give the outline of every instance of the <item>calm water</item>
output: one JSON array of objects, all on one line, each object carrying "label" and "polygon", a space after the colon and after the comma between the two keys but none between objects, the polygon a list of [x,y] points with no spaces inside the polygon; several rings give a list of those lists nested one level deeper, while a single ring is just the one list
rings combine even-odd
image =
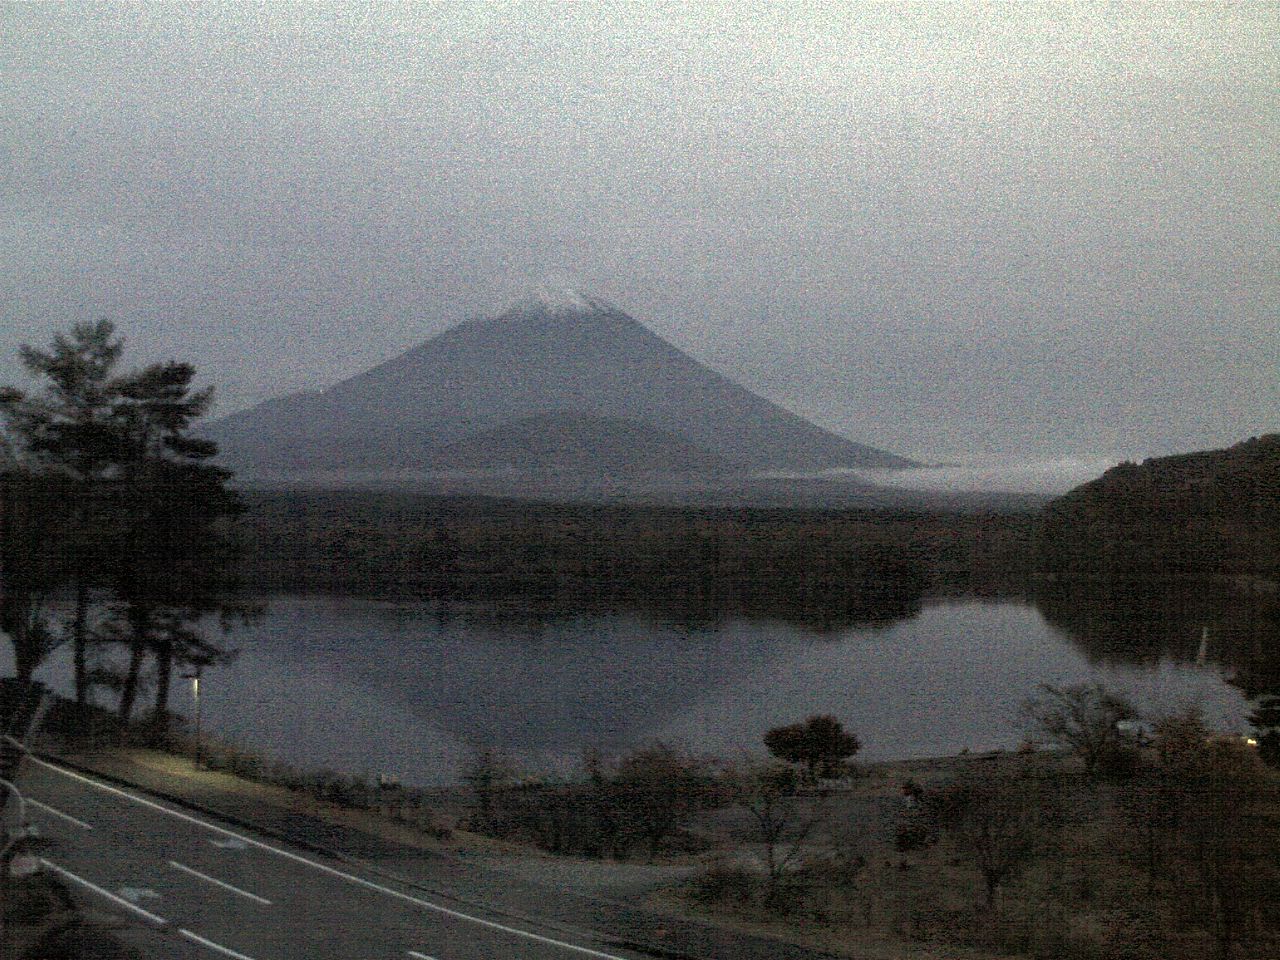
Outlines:
[{"label": "calm water", "polygon": [[[1142,706],[1159,711],[1197,703],[1223,729],[1244,730],[1248,704],[1213,660],[1212,638],[1201,652],[1196,634],[1174,639],[1192,651],[1191,663],[1157,655],[1140,664],[1104,662],[1028,603],[976,601],[927,602],[918,616],[887,626],[852,628],[822,635],[778,623],[738,620],[702,627],[666,625],[623,612],[524,625],[507,619],[439,619],[421,605],[314,595],[276,595],[261,621],[231,637],[242,652],[234,663],[209,670],[202,685],[206,724],[223,736],[296,763],[368,774],[387,772],[420,784],[452,780],[476,746],[496,745],[531,769],[570,773],[587,746],[613,751],[657,737],[721,755],[759,746],[764,730],[818,712],[834,713],[862,737],[864,759],[887,759],[1016,746],[1022,737],[1017,705],[1037,683],[1097,680],[1126,691]],[[65,654],[45,666],[42,677],[65,690],[69,671]],[[174,707],[189,709],[188,687],[177,684]]]}]

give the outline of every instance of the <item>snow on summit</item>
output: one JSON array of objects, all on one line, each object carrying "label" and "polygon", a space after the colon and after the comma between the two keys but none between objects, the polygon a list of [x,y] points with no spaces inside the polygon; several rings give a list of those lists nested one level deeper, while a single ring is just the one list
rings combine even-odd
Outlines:
[{"label": "snow on summit", "polygon": [[567,284],[548,280],[525,290],[519,295],[511,299],[498,315],[503,317],[525,315],[533,313],[545,313],[553,315],[578,313],[600,309],[600,302]]}]

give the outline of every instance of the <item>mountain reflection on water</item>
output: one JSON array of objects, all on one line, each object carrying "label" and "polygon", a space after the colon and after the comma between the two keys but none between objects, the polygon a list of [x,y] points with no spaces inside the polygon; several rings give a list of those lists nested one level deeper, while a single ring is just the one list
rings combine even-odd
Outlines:
[{"label": "mountain reflection on water", "polygon": [[[860,735],[867,761],[1015,747],[1025,735],[1018,707],[1038,683],[1101,682],[1129,694],[1142,709],[1156,713],[1198,704],[1216,727],[1244,731],[1249,707],[1236,681],[1258,675],[1275,645],[1276,622],[1264,606],[1220,591],[1188,590],[1180,594],[1056,587],[1034,598],[921,598],[869,615],[774,618],[675,605],[661,612],[600,604],[478,604],[469,606],[327,594],[278,593],[267,597],[264,617],[227,638],[241,653],[232,663],[207,670],[201,693],[207,726],[222,737],[296,765],[326,767],[349,773],[393,773],[410,783],[453,781],[479,747],[497,747],[530,772],[573,773],[588,747],[615,753],[658,738],[722,757],[759,746],[767,728],[815,713],[834,713]],[[43,678],[67,692],[71,670],[65,647],[43,670]],[[179,688],[174,707],[189,710],[186,688]]]},{"label": "mountain reflection on water", "polygon": [[1214,660],[1196,663],[1196,643],[1173,642],[1166,656],[1152,648],[1131,658],[1099,657],[1054,608],[1056,621],[1025,600],[929,599],[902,616],[821,629],[760,617],[659,617],[628,610],[504,607],[442,608],[431,604],[285,593],[272,598],[264,620],[235,638],[243,653],[202,687],[212,724],[226,736],[263,747],[275,755],[354,772],[394,771],[409,781],[430,782],[454,778],[476,748],[495,745],[530,770],[571,773],[587,747],[613,752],[659,738],[720,756],[758,747],[765,729],[818,712],[835,713],[860,734],[867,760],[1016,747],[1024,735],[1017,707],[1038,682],[1103,682],[1128,692],[1142,707],[1155,712],[1199,703],[1215,725],[1242,730],[1248,706]]}]

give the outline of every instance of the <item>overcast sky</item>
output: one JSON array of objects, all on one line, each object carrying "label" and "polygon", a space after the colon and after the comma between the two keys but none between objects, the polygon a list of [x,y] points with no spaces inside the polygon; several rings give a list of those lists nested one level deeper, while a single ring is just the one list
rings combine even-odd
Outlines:
[{"label": "overcast sky", "polygon": [[817,6],[569,5],[79,7],[6,5],[0,10],[0,245],[3,249],[0,383],[19,378],[12,349],[78,319],[114,318],[142,358],[193,359],[226,413],[280,393],[324,386],[394,355],[468,316],[491,313],[526,285],[553,274],[614,301],[664,336],[761,393],[860,441],[928,460],[991,453],[1030,458],[1132,456],[1221,445],[1280,426],[1280,315],[1277,310],[1280,5],[878,7],[844,3]]}]

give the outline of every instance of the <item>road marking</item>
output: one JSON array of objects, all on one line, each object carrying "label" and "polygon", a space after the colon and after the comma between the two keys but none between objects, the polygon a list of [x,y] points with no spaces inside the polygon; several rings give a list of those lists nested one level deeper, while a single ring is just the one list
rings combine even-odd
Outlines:
[{"label": "road marking", "polygon": [[206,947],[236,960],[253,960],[253,958],[207,939],[185,928],[180,928],[179,934]]},{"label": "road marking", "polygon": [[220,849],[241,850],[246,849],[246,844],[238,839],[227,839],[225,840],[213,840],[209,841],[212,846]]},{"label": "road marking", "polygon": [[92,892],[141,917],[149,923],[158,927],[166,927],[170,924],[168,920],[148,911],[109,891],[43,858],[40,861],[43,866],[63,878]]},{"label": "road marking", "polygon": [[415,958],[418,960],[435,960],[437,959],[415,951],[409,950],[407,952],[408,956]]},{"label": "road marking", "polygon": [[249,845],[357,885],[453,918],[601,960],[627,960],[619,956],[576,945],[451,909],[396,890],[375,882],[311,860],[300,855],[242,835],[112,786],[44,761],[34,756],[28,756],[29,761],[72,779],[85,783],[101,791],[117,795],[143,806],[222,835],[240,840]]},{"label": "road marking", "polygon": [[147,888],[130,887],[126,886],[118,889],[119,895],[131,902],[135,904],[144,899],[160,899],[160,894],[151,889]]},{"label": "road marking", "polygon": [[170,866],[180,871],[234,893],[263,905],[270,906],[271,901],[205,874],[174,860],[167,861]]},{"label": "road marking", "polygon": [[33,799],[28,798],[25,802],[29,805],[65,820],[85,830],[91,830],[95,829],[91,825],[72,816],[53,807]]}]

